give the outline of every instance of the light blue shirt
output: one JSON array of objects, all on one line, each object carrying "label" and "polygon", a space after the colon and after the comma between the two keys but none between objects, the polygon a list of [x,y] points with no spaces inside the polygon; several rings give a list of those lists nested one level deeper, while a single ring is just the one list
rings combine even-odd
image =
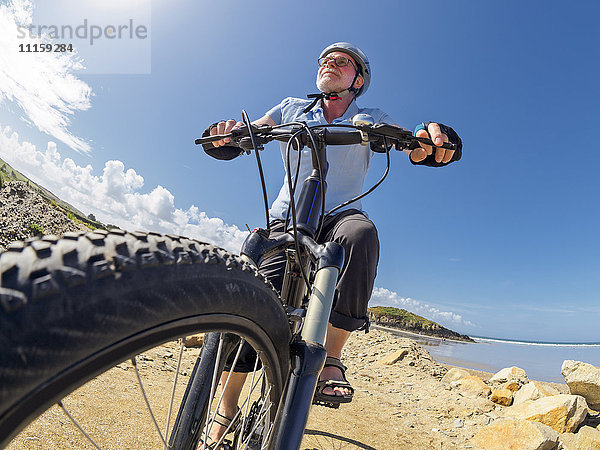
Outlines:
[{"label": "light blue shirt", "polygon": [[[357,144],[341,146],[327,146],[327,158],[329,167],[326,179],[327,183],[327,188],[325,200],[325,212],[363,193],[364,182],[368,171],[373,153],[368,145]],[[320,102],[306,113],[302,112],[312,101],[288,97],[278,105],[269,110],[267,114],[278,124],[299,121],[305,122],[310,126],[328,123],[325,118]],[[271,219],[285,219],[290,199],[287,180],[286,151],[286,144],[281,142],[281,152],[286,172],[283,185],[269,212]],[[390,117],[381,110],[372,108],[359,108],[353,100],[342,117],[333,120],[332,124],[351,124],[351,119],[355,114],[362,113],[371,115],[375,122],[394,123]],[[310,175],[312,168],[310,149],[305,147],[302,152],[298,181],[298,186],[295,192],[295,201],[298,202],[302,182]],[[290,165],[293,181],[295,174],[299,152],[292,149],[290,153]],[[339,210],[354,209],[362,210],[362,205],[360,199]]]}]

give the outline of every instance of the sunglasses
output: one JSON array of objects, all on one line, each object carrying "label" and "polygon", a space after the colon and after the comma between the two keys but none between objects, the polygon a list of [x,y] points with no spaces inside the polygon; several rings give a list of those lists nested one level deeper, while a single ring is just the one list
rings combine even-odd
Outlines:
[{"label": "sunglasses", "polygon": [[355,65],[350,59],[343,56],[331,57],[327,57],[327,56],[318,59],[318,63],[319,67],[322,67],[326,65],[331,61],[333,61],[336,66],[339,67],[344,67],[350,64],[351,65],[353,66],[356,71],[357,69]]}]

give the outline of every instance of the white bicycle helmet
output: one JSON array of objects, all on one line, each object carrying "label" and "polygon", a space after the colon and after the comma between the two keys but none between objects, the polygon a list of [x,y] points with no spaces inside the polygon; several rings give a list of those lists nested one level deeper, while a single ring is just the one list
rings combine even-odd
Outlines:
[{"label": "white bicycle helmet", "polygon": [[358,65],[359,73],[364,78],[364,83],[359,90],[355,94],[355,98],[366,92],[369,86],[371,77],[371,71],[369,61],[365,53],[360,48],[348,42],[337,42],[326,47],[320,54],[319,59],[335,51],[340,51],[349,55],[353,58]]}]

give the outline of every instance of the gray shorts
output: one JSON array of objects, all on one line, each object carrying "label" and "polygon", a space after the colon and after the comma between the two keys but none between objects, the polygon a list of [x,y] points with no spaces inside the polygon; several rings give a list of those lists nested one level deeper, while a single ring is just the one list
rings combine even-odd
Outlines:
[{"label": "gray shorts", "polygon": [[[365,327],[367,320],[367,305],[372,292],[376,275],[379,256],[379,242],[376,227],[362,212],[352,208],[326,219],[320,236],[316,239],[318,243],[333,241],[343,246],[345,251],[345,259],[335,292],[334,303],[329,322],[335,327],[349,331],[353,331]],[[281,290],[286,259],[284,254],[279,254],[263,260],[258,270],[268,278],[277,290]],[[284,232],[285,227],[283,221],[274,221],[271,225],[271,236],[276,236]]]}]

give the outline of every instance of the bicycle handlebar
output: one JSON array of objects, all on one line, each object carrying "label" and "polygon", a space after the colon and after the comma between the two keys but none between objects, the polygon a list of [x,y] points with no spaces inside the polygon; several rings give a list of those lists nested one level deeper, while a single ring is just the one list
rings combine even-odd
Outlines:
[{"label": "bicycle handlebar", "polygon": [[[367,124],[358,125],[334,124],[305,127],[294,125],[287,127],[285,125],[273,126],[266,125],[253,127],[256,143],[262,145],[274,140],[287,142],[294,134],[304,147],[310,143],[310,139],[306,130],[308,128],[318,135],[325,145],[348,145],[375,142],[380,142],[385,138],[390,144],[394,144],[398,150],[412,150],[421,143],[438,148],[456,150],[456,144],[450,143],[445,143],[441,146],[437,146],[428,138],[417,137],[404,128],[383,123],[378,123],[373,125]],[[249,128],[243,127],[222,135],[214,135],[194,140],[197,145],[209,143],[227,138],[231,139],[234,145],[246,148],[242,143],[244,138],[250,137]]]}]

